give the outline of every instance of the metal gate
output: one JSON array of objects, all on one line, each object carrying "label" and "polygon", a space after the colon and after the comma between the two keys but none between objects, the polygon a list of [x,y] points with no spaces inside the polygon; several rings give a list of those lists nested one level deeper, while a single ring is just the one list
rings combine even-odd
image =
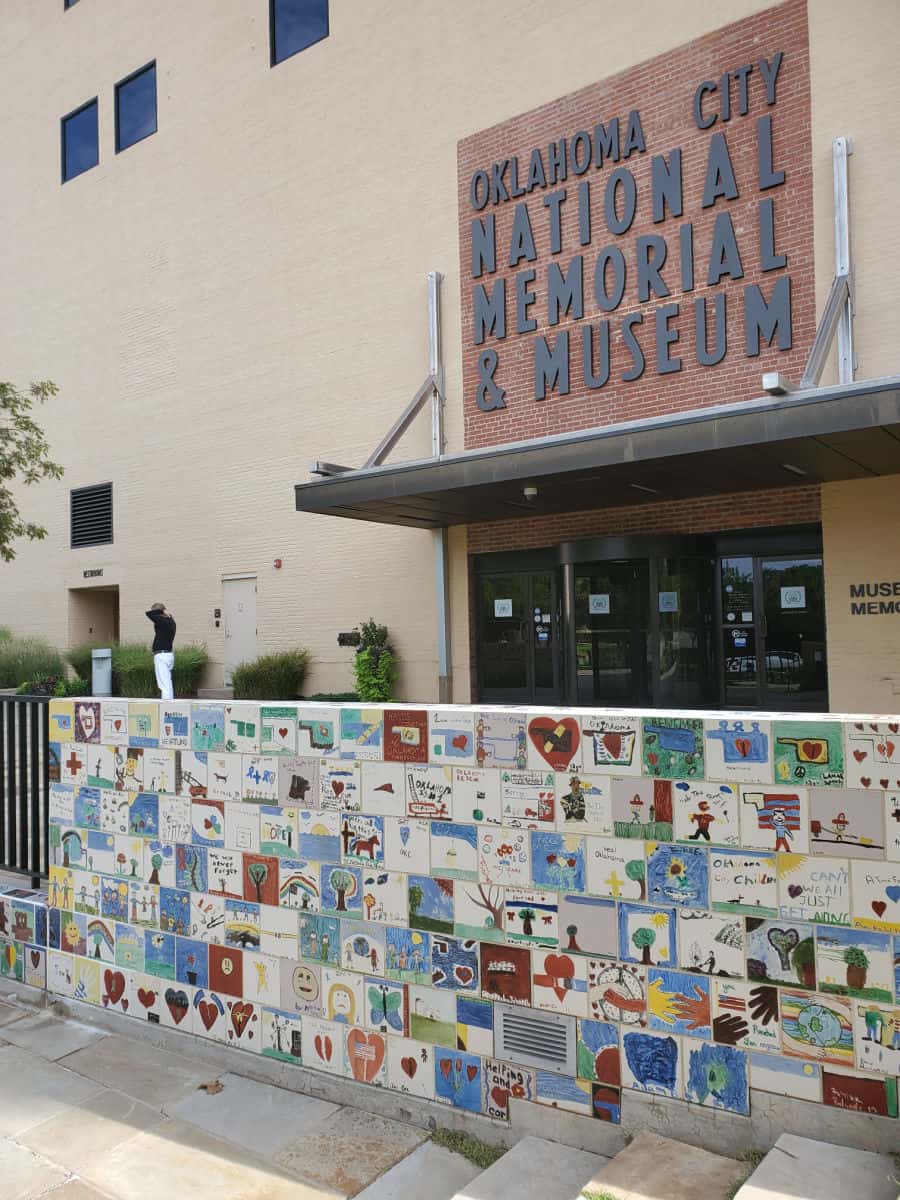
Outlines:
[{"label": "metal gate", "polygon": [[49,725],[49,698],[41,696],[0,696],[0,869],[30,876],[34,887],[48,871],[48,801],[50,766]]}]

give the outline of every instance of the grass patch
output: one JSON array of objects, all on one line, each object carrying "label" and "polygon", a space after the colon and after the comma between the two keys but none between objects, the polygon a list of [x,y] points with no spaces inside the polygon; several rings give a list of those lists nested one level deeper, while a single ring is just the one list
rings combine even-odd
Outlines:
[{"label": "grass patch", "polygon": [[45,640],[37,637],[27,638],[7,637],[0,640],[0,688],[16,688],[25,683],[38,680],[57,679],[65,675],[65,667],[61,654]]},{"label": "grass patch", "polygon": [[469,1134],[457,1131],[438,1129],[432,1135],[432,1142],[464,1157],[484,1171],[506,1153],[505,1148],[488,1144]]},{"label": "grass patch", "polygon": [[[151,648],[144,642],[122,642],[111,647],[112,655],[113,695],[132,698],[151,698],[158,695]],[[195,696],[204,669],[208,661],[208,652],[203,644],[185,644],[174,649],[175,661],[173,675],[174,692],[177,697]],[[81,645],[66,652],[66,659],[80,677],[90,681],[92,673],[91,657],[92,645]]]},{"label": "grass patch", "polygon": [[310,652],[304,648],[298,648],[262,656],[250,662],[239,664],[232,673],[233,692],[235,700],[293,700],[300,692],[310,664]]}]

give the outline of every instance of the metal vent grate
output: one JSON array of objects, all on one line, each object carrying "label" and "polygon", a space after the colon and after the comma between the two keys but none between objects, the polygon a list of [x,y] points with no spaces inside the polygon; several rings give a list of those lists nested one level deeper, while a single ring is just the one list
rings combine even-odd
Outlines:
[{"label": "metal vent grate", "polygon": [[576,1074],[576,1043],[574,1018],[548,1012],[540,1012],[515,1006],[495,1005],[496,1039],[496,1056],[507,1061],[571,1075]]},{"label": "metal vent grate", "polygon": [[77,489],[71,490],[71,547],[76,548],[113,542],[112,483],[106,483]]}]

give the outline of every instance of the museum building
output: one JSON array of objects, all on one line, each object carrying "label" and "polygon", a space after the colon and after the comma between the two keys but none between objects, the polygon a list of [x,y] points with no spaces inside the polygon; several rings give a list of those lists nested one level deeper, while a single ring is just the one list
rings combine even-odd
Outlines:
[{"label": "museum building", "polygon": [[336,639],[371,614],[392,628],[406,699],[536,704],[889,712],[900,707],[900,384],[897,352],[900,89],[893,66],[900,14],[889,0],[862,0],[849,20],[839,0],[630,6],[461,3],[436,12],[403,0],[374,15],[345,0],[271,0],[200,6],[51,2],[9,6],[1,17],[7,163],[15,180],[5,253],[17,285],[0,300],[5,377],[53,377],[63,390],[47,424],[66,478],[27,494],[51,535],[6,566],[0,621],[64,641],[146,635],[143,609],[160,597],[175,611],[185,636],[208,643],[215,687],[252,653],[304,642],[315,658],[310,690],[345,690],[352,656]]}]

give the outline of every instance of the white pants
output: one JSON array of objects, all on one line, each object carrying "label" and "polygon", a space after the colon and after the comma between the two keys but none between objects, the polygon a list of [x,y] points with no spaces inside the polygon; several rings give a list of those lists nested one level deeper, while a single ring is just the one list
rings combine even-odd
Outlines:
[{"label": "white pants", "polygon": [[161,700],[174,700],[172,678],[172,672],[174,665],[174,654],[170,652],[159,652],[154,655],[154,666],[157,685],[160,690]]}]

